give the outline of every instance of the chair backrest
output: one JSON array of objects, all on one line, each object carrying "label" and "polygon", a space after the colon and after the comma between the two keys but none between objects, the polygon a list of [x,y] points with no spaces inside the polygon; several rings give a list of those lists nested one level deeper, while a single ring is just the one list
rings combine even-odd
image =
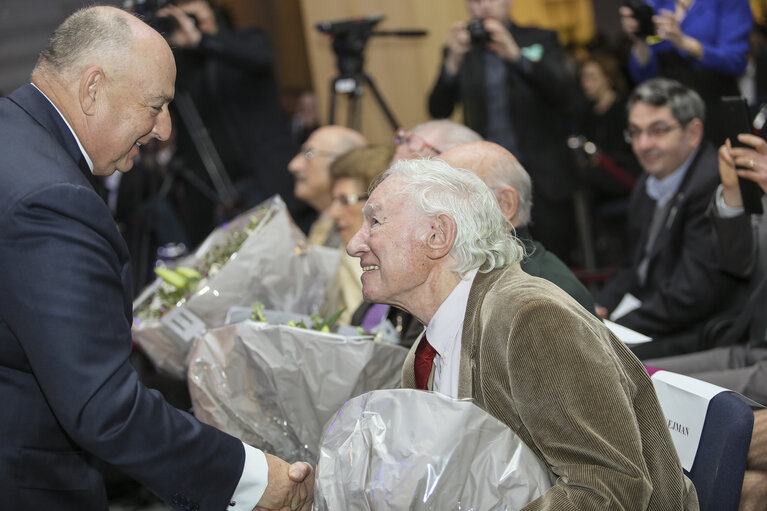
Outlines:
[{"label": "chair backrest", "polygon": [[[734,393],[692,378],[671,373],[674,379],[663,379],[664,370],[652,374],[658,396],[672,431],[672,436],[687,474],[695,485],[699,500],[701,511],[738,511],[741,491],[753,426],[753,412],[750,406]],[[691,416],[680,416],[679,402],[696,399],[706,413],[693,461],[689,454],[685,455],[683,443],[689,440],[687,433],[693,438],[695,427],[684,421],[689,419],[694,422]],[[659,385],[661,378],[665,384]]]}]

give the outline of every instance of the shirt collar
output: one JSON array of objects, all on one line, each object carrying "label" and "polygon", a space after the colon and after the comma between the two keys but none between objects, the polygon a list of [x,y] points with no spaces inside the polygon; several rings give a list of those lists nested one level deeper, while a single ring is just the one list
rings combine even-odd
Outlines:
[{"label": "shirt collar", "polygon": [[677,192],[688,170],[699,150],[701,146],[697,146],[691,153],[682,165],[664,178],[658,179],[653,176],[649,176],[645,185],[647,195],[658,203],[658,205],[663,205],[672,196]]},{"label": "shirt collar", "polygon": [[439,307],[426,328],[426,335],[430,343],[441,357],[450,349],[455,338],[460,338],[466,309],[472,285],[478,270],[474,269],[467,272]]},{"label": "shirt collar", "polygon": [[93,165],[92,161],[82,145],[79,139],[69,123],[58,108],[43,91],[38,88],[34,83],[31,83],[49,102],[54,108],[63,120],[69,129],[75,140],[92,174],[93,172]]}]

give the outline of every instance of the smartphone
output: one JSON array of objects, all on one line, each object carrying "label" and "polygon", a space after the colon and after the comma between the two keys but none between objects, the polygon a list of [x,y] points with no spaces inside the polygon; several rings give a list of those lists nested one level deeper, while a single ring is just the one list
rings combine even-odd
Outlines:
[{"label": "smartphone", "polygon": [[[724,132],[729,139],[733,147],[744,147],[753,148],[742,143],[738,140],[737,135],[743,133],[753,133],[748,110],[748,106],[745,98],[736,96],[721,98],[723,110],[724,128]],[[763,214],[763,210],[761,198],[764,192],[759,185],[751,180],[739,177],[738,179],[745,212],[751,214]]]}]

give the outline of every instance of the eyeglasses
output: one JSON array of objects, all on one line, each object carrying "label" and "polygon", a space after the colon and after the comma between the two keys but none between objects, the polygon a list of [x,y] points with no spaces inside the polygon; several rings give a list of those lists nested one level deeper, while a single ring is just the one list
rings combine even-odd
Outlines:
[{"label": "eyeglasses", "polygon": [[363,194],[359,195],[341,195],[332,198],[332,201],[337,203],[342,206],[348,206],[356,204],[369,198],[369,194]]},{"label": "eyeglasses", "polygon": [[338,155],[332,152],[315,149],[309,148],[304,148],[302,147],[299,152],[299,154],[302,154],[307,160],[311,160],[316,157],[320,156],[329,157],[335,157]]},{"label": "eyeglasses", "polygon": [[627,143],[631,144],[638,139],[644,132],[648,138],[656,140],[662,138],[672,131],[678,128],[682,128],[681,124],[677,123],[673,124],[659,123],[661,124],[654,124],[644,130],[634,127],[632,127],[624,131],[624,138]]},{"label": "eyeglasses", "polygon": [[398,145],[407,144],[410,149],[420,154],[422,150],[432,151],[435,155],[439,155],[443,152],[430,144],[420,136],[404,129],[400,128],[395,131],[394,136],[394,142]]}]

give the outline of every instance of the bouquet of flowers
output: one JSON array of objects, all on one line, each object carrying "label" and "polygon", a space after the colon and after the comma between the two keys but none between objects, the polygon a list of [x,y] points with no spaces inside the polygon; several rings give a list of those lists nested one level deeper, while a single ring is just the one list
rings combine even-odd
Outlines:
[{"label": "bouquet of flowers", "polygon": [[181,260],[175,268],[157,268],[158,279],[147,287],[134,303],[133,338],[159,369],[179,378],[184,378],[186,373],[186,359],[190,346],[206,329],[224,324],[227,312],[233,306],[248,306],[256,300],[271,308],[308,314],[315,312],[324,303],[326,282],[334,277],[340,257],[339,250],[307,245],[305,237],[292,220],[283,201],[278,197],[273,197],[221,227],[215,229],[193,254]]},{"label": "bouquet of flowers", "polygon": [[457,400],[438,393],[409,389],[372,391],[347,401],[325,428],[321,442],[316,477],[314,511],[342,509],[348,511],[407,509],[412,511],[453,509],[490,510],[519,510],[544,493],[554,483],[555,477],[544,462],[507,426],[468,400]]},{"label": "bouquet of flowers", "polygon": [[323,427],[347,399],[374,389],[399,387],[401,379],[401,370],[407,351],[404,347],[371,341],[372,337],[334,334],[297,326],[277,325],[248,320],[209,330],[202,335],[192,349],[187,377],[193,406],[197,418],[237,437],[247,443],[288,460],[316,461]]}]

